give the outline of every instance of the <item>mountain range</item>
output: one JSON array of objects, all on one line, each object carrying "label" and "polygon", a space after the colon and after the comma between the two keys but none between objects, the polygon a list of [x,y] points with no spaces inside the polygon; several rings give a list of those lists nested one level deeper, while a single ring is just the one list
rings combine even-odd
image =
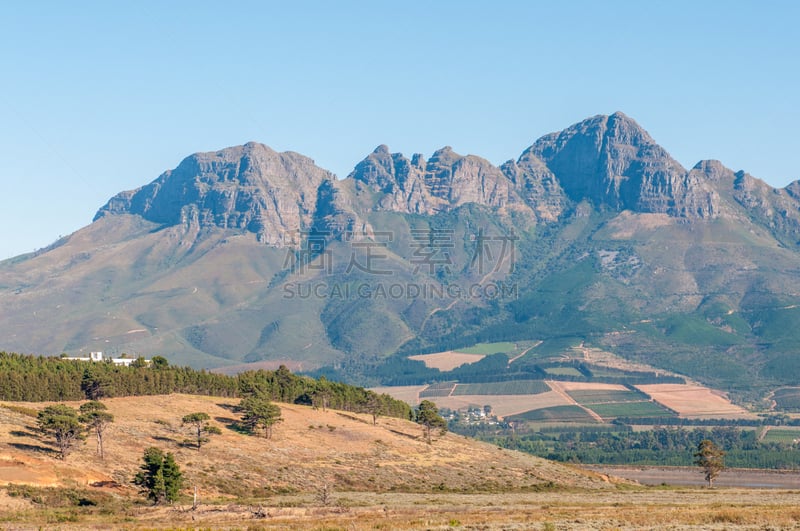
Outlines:
[{"label": "mountain range", "polygon": [[349,380],[376,382],[382,368],[411,354],[463,347],[483,341],[577,341],[734,390],[800,383],[800,182],[778,189],[711,159],[684,169],[633,120],[619,112],[590,118],[539,139],[518,157],[497,167],[482,158],[445,147],[429,156],[406,156],[381,145],[359,162],[348,177],[340,180],[302,154],[275,151],[258,142],[190,156],[146,186],[111,197],[88,226],[42,250],[0,262],[0,349],[53,355],[98,350],[149,356],[158,354],[192,367],[259,367],[283,363],[300,370],[325,369]]}]

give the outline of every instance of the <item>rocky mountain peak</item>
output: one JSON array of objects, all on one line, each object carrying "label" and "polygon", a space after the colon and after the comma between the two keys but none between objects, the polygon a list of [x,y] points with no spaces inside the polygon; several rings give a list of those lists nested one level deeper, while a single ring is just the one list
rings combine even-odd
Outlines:
[{"label": "rocky mountain peak", "polygon": [[126,213],[139,215],[147,220],[166,225],[195,224],[199,226],[243,229],[256,234],[259,240],[277,246],[282,246],[287,234],[310,226],[316,207],[318,190],[322,182],[334,179],[331,173],[316,166],[313,160],[293,152],[279,153],[262,144],[251,142],[244,145],[232,147],[213,152],[197,153],[186,158],[173,170],[165,172],[154,181],[139,189],[120,193],[99,210],[94,219],[110,214]]},{"label": "rocky mountain peak", "polygon": [[598,205],[618,210],[631,210],[639,212],[664,213],[676,216],[697,217],[713,216],[716,208],[713,191],[690,177],[689,173],[660,146],[633,120],[622,113],[618,112],[608,116],[595,116],[572,126],[561,132],[544,136],[531,147],[530,153],[543,161],[554,174],[569,197],[576,201],[588,199]]}]

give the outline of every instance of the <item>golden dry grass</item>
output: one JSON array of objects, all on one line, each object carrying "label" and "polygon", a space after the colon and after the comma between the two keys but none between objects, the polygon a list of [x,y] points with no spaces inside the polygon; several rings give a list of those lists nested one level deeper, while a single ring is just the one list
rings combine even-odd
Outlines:
[{"label": "golden dry grass", "polygon": [[[581,472],[520,453],[506,451],[453,434],[437,437],[433,444],[425,443],[419,425],[404,420],[381,417],[375,427],[368,415],[314,409],[301,405],[281,404],[284,421],[276,426],[271,440],[241,433],[236,428],[235,400],[201,396],[173,395],[165,396],[117,398],[104,401],[115,418],[106,435],[106,458],[103,462],[96,456],[93,438],[77,448],[64,462],[58,459],[50,443],[37,435],[34,418],[0,408],[4,421],[0,430],[0,476],[8,481],[43,486],[87,485],[98,482],[115,482],[128,488],[141,460],[143,449],[152,445],[174,453],[191,486],[198,485],[205,496],[258,498],[277,493],[313,492],[322,482],[331,482],[342,490],[421,491],[481,491],[530,489],[550,482],[571,487],[596,488],[607,486],[597,474]],[[208,413],[223,434],[214,436],[200,451],[185,443],[191,434],[180,426],[181,416],[198,411]]]},{"label": "golden dry grass", "polygon": [[487,494],[335,492],[329,505],[323,506],[310,495],[287,495],[274,497],[265,503],[240,503],[200,504],[196,510],[185,504],[168,507],[148,507],[140,505],[119,505],[113,513],[46,510],[40,511],[18,504],[12,512],[0,512],[4,522],[20,529],[47,523],[49,528],[66,529],[107,528],[120,529],[257,529],[340,529],[345,530],[456,529],[508,530],[549,529],[599,530],[670,529],[675,530],[698,529],[796,529],[800,520],[800,494],[795,491],[775,491],[728,489],[638,489],[621,491],[602,490],[589,493],[577,491]]}]

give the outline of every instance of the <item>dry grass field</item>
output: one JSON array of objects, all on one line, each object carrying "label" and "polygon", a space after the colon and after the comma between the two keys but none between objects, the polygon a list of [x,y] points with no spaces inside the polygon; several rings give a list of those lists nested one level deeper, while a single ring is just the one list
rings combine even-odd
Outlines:
[{"label": "dry grass field", "polygon": [[189,504],[155,508],[136,504],[116,503],[113,512],[37,510],[35,504],[0,494],[0,517],[8,529],[235,529],[262,530],[442,530],[455,529],[488,531],[531,530],[624,530],[661,529],[746,530],[795,529],[800,526],[800,493],[785,490],[632,488],[628,490],[607,490],[588,493],[581,491],[485,494],[336,492],[327,506],[311,495],[279,495],[264,503],[234,503],[200,504],[194,511]]},{"label": "dry grass field", "polygon": [[637,385],[636,388],[648,395],[654,400],[678,413],[681,417],[692,418],[739,418],[751,417],[755,416],[742,408],[733,404],[722,394],[711,389],[697,385],[687,384],[654,384],[652,385]]},{"label": "dry grass field", "polygon": [[428,385],[412,385],[410,386],[385,386],[370,388],[375,392],[379,394],[388,394],[394,398],[405,402],[414,406],[418,405],[420,401],[419,393],[428,387]]},{"label": "dry grass field", "polygon": [[450,371],[464,364],[469,364],[477,362],[486,357],[484,354],[472,354],[453,351],[447,351],[438,353],[421,355],[409,356],[409,359],[414,360],[423,361],[426,366],[430,368],[434,368],[444,372]]}]

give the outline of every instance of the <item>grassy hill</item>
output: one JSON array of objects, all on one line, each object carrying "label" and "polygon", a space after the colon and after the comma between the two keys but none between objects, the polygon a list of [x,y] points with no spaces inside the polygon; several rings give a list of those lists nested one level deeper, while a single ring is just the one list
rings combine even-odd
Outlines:
[{"label": "grassy hill", "polygon": [[[452,434],[436,437],[432,445],[425,443],[420,426],[400,419],[380,417],[376,426],[369,415],[318,409],[294,404],[280,404],[284,421],[276,426],[271,440],[243,433],[235,426],[239,415],[231,410],[239,400],[177,394],[162,396],[114,398],[103,401],[115,418],[105,437],[106,460],[97,458],[92,438],[62,461],[50,442],[37,432],[35,418],[30,415],[47,404],[7,403],[0,406],[0,450],[5,460],[0,468],[0,483],[15,483],[46,487],[94,487],[101,491],[111,490],[124,496],[136,495],[131,482],[146,447],[155,446],[174,453],[188,480],[186,486],[197,486],[204,498],[265,499],[277,493],[313,493],[326,481],[342,491],[391,491],[406,492],[530,490],[553,488],[606,488],[609,484],[595,475],[495,447]],[[190,430],[181,426],[181,417],[192,412],[205,412],[222,431],[198,451],[189,441]]]}]

